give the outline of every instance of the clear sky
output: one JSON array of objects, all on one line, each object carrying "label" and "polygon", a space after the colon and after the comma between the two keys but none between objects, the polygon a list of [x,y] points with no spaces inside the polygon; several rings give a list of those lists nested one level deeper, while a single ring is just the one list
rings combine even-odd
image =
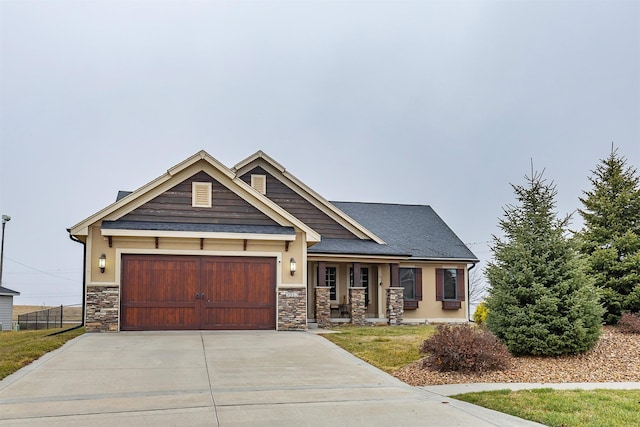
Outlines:
[{"label": "clear sky", "polygon": [[[0,11],[0,212],[13,216],[6,228],[3,285],[22,293],[15,304],[72,304],[81,302],[82,246],[70,240],[66,229],[113,202],[118,190],[135,190],[202,148],[229,167],[261,148],[328,200],[430,204],[484,263],[492,256],[487,243],[496,232],[503,205],[515,202],[510,183],[522,184],[532,162],[558,185],[558,211],[562,216],[580,207],[578,197],[590,187],[587,177],[614,144],[633,166],[640,166],[640,2],[636,1],[215,1],[41,1],[1,0]],[[575,215],[573,225],[580,228],[580,216]]]}]

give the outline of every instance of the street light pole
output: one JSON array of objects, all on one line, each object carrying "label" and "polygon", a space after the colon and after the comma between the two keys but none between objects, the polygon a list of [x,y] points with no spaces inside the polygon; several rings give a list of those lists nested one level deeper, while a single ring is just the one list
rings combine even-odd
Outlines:
[{"label": "street light pole", "polygon": [[7,215],[2,215],[2,234],[0,248],[0,287],[2,284],[2,274],[3,268],[4,248],[5,226],[7,222],[11,220],[11,217]]}]

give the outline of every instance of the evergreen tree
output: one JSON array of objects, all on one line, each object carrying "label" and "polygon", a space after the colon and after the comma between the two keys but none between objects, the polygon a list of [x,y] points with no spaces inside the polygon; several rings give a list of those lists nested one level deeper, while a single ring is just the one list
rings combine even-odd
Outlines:
[{"label": "evergreen tree", "polygon": [[626,159],[618,154],[612,145],[611,155],[599,163],[589,179],[592,185],[592,190],[584,192],[585,197],[579,199],[585,208],[579,211],[584,219],[585,227],[577,237],[580,244],[580,249],[587,257],[587,272],[595,279],[595,284],[603,290],[603,302],[606,310],[605,323],[616,324],[623,311],[640,312],[640,180],[635,169],[626,165]]},{"label": "evergreen tree", "polygon": [[565,236],[569,218],[558,219],[554,211],[556,191],[555,186],[547,184],[541,173],[532,173],[531,177],[526,177],[527,186],[512,185],[519,204],[504,207],[504,216],[499,225],[504,234],[503,238],[493,237],[493,261],[489,263],[486,272],[490,285],[487,303],[488,312],[486,322],[489,329],[516,355],[555,355],[580,353],[592,348],[600,335],[602,310],[597,290],[589,281],[573,244]]}]

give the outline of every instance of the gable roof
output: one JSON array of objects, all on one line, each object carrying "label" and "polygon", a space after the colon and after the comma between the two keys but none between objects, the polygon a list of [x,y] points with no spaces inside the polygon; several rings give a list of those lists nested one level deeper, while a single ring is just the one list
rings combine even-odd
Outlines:
[{"label": "gable roof", "polygon": [[376,247],[372,245],[365,245],[356,241],[339,239],[324,239],[319,243],[309,248],[309,253],[337,253],[383,255],[403,255],[414,259],[435,260],[456,260],[474,262],[480,261],[435,212],[430,206],[422,205],[411,205],[353,202],[331,202],[337,207],[384,239],[387,245],[376,245],[381,247]]},{"label": "gable roof", "polygon": [[133,192],[119,192],[117,201],[68,229],[69,233],[74,236],[87,235],[89,226],[99,221],[106,220],[115,221],[148,201],[159,189],[176,184],[184,173],[189,173],[188,169],[199,162],[203,165],[200,170],[210,169],[231,181],[230,189],[256,207],[283,227],[288,227],[292,225],[306,233],[308,242],[315,242],[320,241],[320,235],[312,229],[240,179],[234,173],[203,150],[171,168],[164,174]]},{"label": "gable roof", "polygon": [[20,295],[20,292],[19,292],[0,286],[0,295],[3,296],[9,296]]},{"label": "gable roof", "polygon": [[237,176],[241,176],[255,166],[266,166],[268,172],[276,175],[276,179],[283,179],[285,185],[322,211],[339,224],[357,236],[362,239],[369,239],[379,244],[385,244],[385,241],[361,223],[354,219],[331,203],[290,173],[280,164],[261,150],[260,150],[237,164],[231,169]]}]

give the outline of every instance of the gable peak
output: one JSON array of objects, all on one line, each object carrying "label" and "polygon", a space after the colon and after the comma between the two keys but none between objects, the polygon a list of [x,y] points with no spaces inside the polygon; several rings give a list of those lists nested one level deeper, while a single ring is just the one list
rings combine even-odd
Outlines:
[{"label": "gable peak", "polygon": [[258,150],[258,151],[241,161],[237,164],[231,169],[233,172],[237,172],[252,163],[259,159],[261,159],[276,169],[281,173],[285,173],[286,168],[276,161],[262,150]]}]

